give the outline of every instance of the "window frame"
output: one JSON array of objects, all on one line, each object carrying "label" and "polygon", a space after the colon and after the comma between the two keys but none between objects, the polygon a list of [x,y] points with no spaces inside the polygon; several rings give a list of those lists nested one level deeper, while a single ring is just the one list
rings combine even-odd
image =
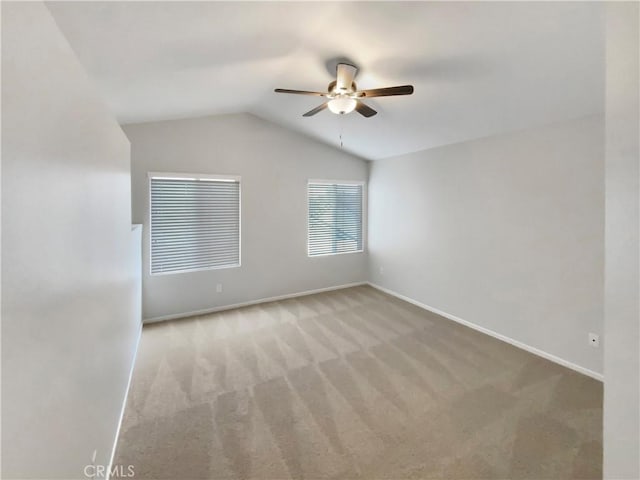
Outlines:
[{"label": "window frame", "polygon": [[[306,242],[307,258],[318,258],[349,254],[358,254],[365,253],[367,249],[367,182],[363,180],[345,180],[317,179],[308,179],[306,185],[306,212],[307,216],[306,223],[307,234]],[[362,248],[358,250],[344,252],[328,253],[311,255],[309,249],[310,227],[309,191],[309,184],[354,185],[358,185],[362,187],[362,193],[361,224]]]},{"label": "window frame", "polygon": [[[149,228],[148,242],[149,250],[148,260],[149,276],[158,276],[197,272],[211,270],[221,270],[225,269],[238,268],[242,266],[242,185],[241,176],[234,175],[197,174],[180,172],[147,172],[147,185],[148,189],[147,206],[147,217]],[[152,232],[153,228],[152,223],[152,179],[169,179],[199,181],[213,181],[234,182],[238,182],[238,263],[231,265],[192,268],[162,272],[153,272],[152,255]]]}]

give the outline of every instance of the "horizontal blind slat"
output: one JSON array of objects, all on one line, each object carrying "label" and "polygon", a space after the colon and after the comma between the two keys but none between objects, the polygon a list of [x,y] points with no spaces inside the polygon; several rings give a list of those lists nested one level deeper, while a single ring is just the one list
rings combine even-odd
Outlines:
[{"label": "horizontal blind slat", "polygon": [[159,178],[150,178],[151,262],[151,273],[165,273],[233,266],[239,265],[240,243],[240,181],[223,181],[212,179],[195,180],[180,178],[170,178],[166,175]]},{"label": "horizontal blind slat", "polygon": [[308,233],[308,252],[310,256],[362,251],[362,208],[363,186],[356,184],[308,183],[308,204],[309,208]]}]

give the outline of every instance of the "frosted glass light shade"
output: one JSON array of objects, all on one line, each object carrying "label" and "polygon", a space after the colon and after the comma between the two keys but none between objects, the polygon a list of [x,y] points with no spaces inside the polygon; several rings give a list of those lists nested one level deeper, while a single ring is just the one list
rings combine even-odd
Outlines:
[{"label": "frosted glass light shade", "polygon": [[330,111],[336,114],[346,114],[352,112],[355,108],[358,102],[354,99],[349,97],[339,97],[329,100],[328,107]]}]

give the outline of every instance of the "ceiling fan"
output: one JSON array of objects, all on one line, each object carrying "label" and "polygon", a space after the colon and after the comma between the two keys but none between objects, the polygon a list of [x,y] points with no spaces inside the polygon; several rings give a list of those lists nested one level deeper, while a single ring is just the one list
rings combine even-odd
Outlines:
[{"label": "ceiling fan", "polygon": [[283,89],[274,89],[278,93],[284,93],[325,97],[327,101],[302,115],[306,117],[310,117],[327,108],[335,114],[348,114],[355,110],[366,118],[371,117],[377,114],[376,110],[363,103],[362,99],[366,98],[403,95],[409,95],[413,93],[414,89],[412,85],[408,85],[373,89],[358,91],[354,80],[358,68],[348,63],[338,63],[336,69],[336,80],[329,83],[326,93],[319,92]]}]

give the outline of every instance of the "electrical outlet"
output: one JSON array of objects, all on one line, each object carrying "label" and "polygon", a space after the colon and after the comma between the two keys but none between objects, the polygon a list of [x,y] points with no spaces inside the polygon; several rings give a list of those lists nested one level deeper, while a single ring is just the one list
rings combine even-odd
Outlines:
[{"label": "electrical outlet", "polygon": [[384,275],[384,267],[381,266],[380,265],[379,270],[380,275]]},{"label": "electrical outlet", "polygon": [[589,333],[588,336],[589,343],[592,347],[596,348],[599,347],[599,335],[598,335],[594,333]]},{"label": "electrical outlet", "polygon": [[223,285],[221,283],[217,283],[219,284],[216,284],[216,293],[221,293],[223,290]]}]

